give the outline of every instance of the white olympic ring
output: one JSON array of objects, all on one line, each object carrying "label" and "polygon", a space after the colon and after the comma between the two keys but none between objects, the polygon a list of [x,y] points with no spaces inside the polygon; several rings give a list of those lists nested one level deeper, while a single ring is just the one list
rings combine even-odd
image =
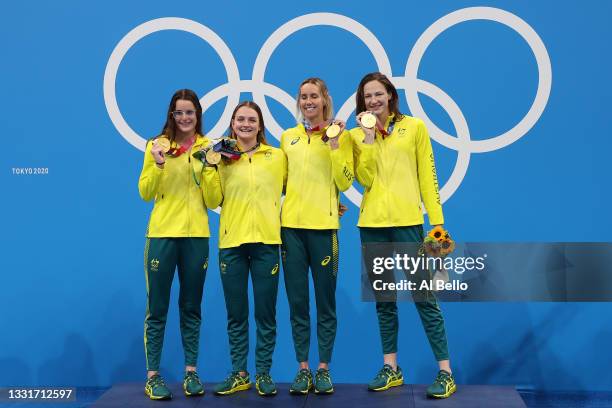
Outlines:
[{"label": "white olympic ring", "polygon": [[[272,54],[281,42],[294,33],[302,29],[314,26],[325,25],[342,28],[360,38],[370,50],[374,49],[373,54],[379,70],[391,74],[391,65],[382,45],[374,35],[365,27],[358,22],[345,16],[331,13],[315,13],[301,16],[289,21],[277,29],[265,42],[257,56],[253,69],[253,82],[258,83],[264,83],[265,70]],[[262,108],[262,112],[266,112],[264,119],[269,131],[279,139],[283,129],[275,120],[270,112],[263,93],[257,86],[252,89],[253,100]],[[344,117],[338,115],[338,117],[346,120],[351,112]],[[296,106],[294,99],[293,106],[290,111]]]},{"label": "white olympic ring", "polygon": [[[449,178],[439,191],[442,203],[450,198],[460,185],[467,172],[471,153],[481,153],[500,149],[514,142],[525,135],[539,119],[548,101],[552,83],[552,71],[549,55],[540,37],[527,23],[515,15],[501,9],[486,7],[471,7],[458,10],[442,17],[428,27],[415,44],[408,58],[404,77],[393,77],[390,62],[382,45],[370,31],[357,21],[342,15],[331,13],[314,13],[301,16],[287,22],[273,32],[263,45],[256,59],[251,80],[241,80],[236,62],[230,50],[220,37],[206,26],[191,20],[179,18],[162,18],[149,21],[138,26],[121,39],[111,54],[105,71],[103,88],[105,102],[110,118],[121,135],[130,143],[143,151],[147,141],[131,129],[120,112],[115,93],[116,77],[120,63],[129,49],[137,42],[149,34],[166,30],[180,30],[194,34],[210,44],[219,55],[226,69],[228,82],[213,89],[201,98],[203,112],[224,96],[228,97],[225,108],[219,120],[208,134],[218,137],[225,131],[230,121],[233,108],[239,102],[240,92],[251,92],[254,100],[261,108],[269,133],[279,140],[283,129],[274,118],[266,102],[265,96],[270,96],[282,105],[293,115],[296,104],[295,99],[285,91],[265,81],[265,70],[273,52],[287,37],[304,28],[323,25],[341,28],[357,36],[372,52],[379,71],[389,76],[396,87],[404,90],[411,114],[424,119],[432,139],[443,145],[458,152],[457,162]],[[528,112],[520,122],[507,132],[486,140],[471,140],[468,124],[461,110],[450,96],[433,84],[417,78],[419,64],[426,50],[437,36],[454,25],[471,20],[489,20],[503,24],[513,29],[525,39],[535,56],[538,69],[538,87],[535,98]],[[457,133],[457,137],[448,134],[435,125],[425,112],[418,98],[419,93],[427,95],[439,104],[448,114]],[[336,117],[346,120],[355,109],[354,93],[340,108]],[[358,190],[352,187],[344,193],[350,201],[359,207],[362,196]]]},{"label": "white olympic ring", "polygon": [[[117,72],[120,64],[128,50],[137,42],[143,38],[155,32],[167,30],[177,30],[191,33],[201,38],[209,44],[220,56],[228,75],[228,84],[233,85],[241,82],[237,64],[229,48],[218,35],[207,27],[194,21],[181,18],[161,18],[146,22],[133,29],[117,44],[110,57],[105,70],[103,86],[105,103],[111,120],[119,132],[128,142],[144,152],[146,145],[146,140],[133,131],[122,116],[118,106],[115,89]],[[229,118],[224,123],[228,123],[234,106],[238,104],[240,96],[239,88],[230,86],[227,90],[228,101],[222,116]],[[214,134],[220,134],[225,130],[222,120],[209,131]]]},{"label": "white olympic ring", "polygon": [[[515,15],[500,9],[488,7],[472,7],[455,11],[441,18],[435,22],[420,36],[409,55],[405,71],[407,81],[405,89],[406,96],[411,112],[425,121],[434,140],[449,148],[456,150],[466,149],[471,152],[488,152],[502,148],[514,142],[526,134],[537,121],[543,112],[548,100],[552,84],[552,70],[549,56],[544,44],[536,32],[524,21]],[[533,52],[536,59],[538,70],[538,86],[535,99],[530,109],[523,119],[513,128],[501,135],[485,140],[461,140],[449,135],[437,127],[426,114],[418,98],[417,89],[414,83],[417,79],[418,68],[421,60],[426,50],[436,37],[449,28],[457,24],[472,20],[489,20],[503,24],[511,28],[524,38]]]}]

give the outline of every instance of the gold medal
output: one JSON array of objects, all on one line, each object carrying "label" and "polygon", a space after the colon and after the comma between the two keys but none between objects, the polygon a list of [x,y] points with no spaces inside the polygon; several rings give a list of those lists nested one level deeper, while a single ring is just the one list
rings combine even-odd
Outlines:
[{"label": "gold medal", "polygon": [[211,149],[210,148],[206,153],[206,162],[210,164],[218,164],[221,160],[221,154],[218,152],[213,151],[212,147]]},{"label": "gold medal", "polygon": [[333,124],[329,126],[326,131],[326,136],[331,139],[337,137],[340,133],[341,129],[339,125],[335,124]]},{"label": "gold medal", "polygon": [[372,127],[373,129],[376,124],[376,118],[373,114],[369,113],[365,113],[367,114],[362,115],[360,120],[362,125],[366,128],[371,129]]},{"label": "gold medal", "polygon": [[170,150],[171,145],[170,141],[166,138],[165,137],[161,137],[156,139],[155,140],[157,145],[161,147],[163,152],[166,153]]}]

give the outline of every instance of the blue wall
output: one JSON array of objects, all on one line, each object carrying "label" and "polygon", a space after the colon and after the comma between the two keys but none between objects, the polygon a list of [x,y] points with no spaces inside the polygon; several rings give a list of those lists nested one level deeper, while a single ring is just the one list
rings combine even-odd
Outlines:
[{"label": "blue wall", "polygon": [[[36,4],[12,2],[4,6],[0,24],[3,154],[0,178],[3,187],[2,281],[0,285],[0,385],[102,385],[144,379],[143,328],[145,289],[142,261],[145,227],[152,204],[141,202],[136,189],[143,153],[128,142],[111,120],[104,100],[103,81],[109,58],[122,38],[138,25],[163,17],[182,17],[208,27],[223,40],[235,58],[241,80],[251,80],[257,54],[274,31],[293,18],[316,12],[338,13],[364,25],[384,47],[393,77],[403,77],[409,54],[420,35],[438,19],[464,7],[485,6],[506,10],[526,22],[540,37],[552,67],[552,86],[542,114],[518,141],[496,150],[471,154],[467,172],[445,204],[446,224],[458,241],[611,241],[609,206],[610,103],[612,62],[609,51],[611,3],[596,1],[559,3],[551,1],[525,2],[498,1],[388,2],[382,17],[373,15],[371,2],[333,2],[313,0],[306,5],[289,2],[181,2],[177,7],[164,1],[95,3],[63,0]],[[585,389],[612,390],[610,304],[443,304],[453,363],[458,383],[515,384],[542,389]],[[538,65],[529,44],[513,29],[493,21],[480,20],[460,23],[442,32],[427,49],[418,69],[418,78],[435,85],[453,99],[466,119],[471,140],[486,140],[512,129],[528,112],[538,89]],[[195,35],[175,30],[156,32],[133,44],[119,66],[115,88],[119,108],[128,125],[143,139],[159,133],[171,94],[178,88],[192,88],[202,96],[227,81],[226,70],[214,49]],[[303,77],[317,75],[327,80],[338,111],[351,96],[362,74],[378,69],[369,48],[348,31],[329,26],[316,26],[297,31],[275,49],[265,70],[265,80],[292,96]],[[349,210],[342,220],[338,298],[339,328],[332,370],[337,382],[368,382],[382,363],[374,305],[359,301],[357,208],[345,197]],[[217,267],[210,267],[205,286],[200,372],[205,381],[220,380],[230,368],[222,291]],[[409,382],[429,382],[437,369],[412,304],[401,305],[400,361]],[[278,300],[278,339],[272,375],[279,381],[290,381],[296,369],[283,285]],[[176,306],[170,312],[161,370],[172,380],[181,377],[182,358]],[[420,95],[425,113],[442,130],[456,136],[450,114],[435,99]],[[448,180],[457,160],[457,151],[433,142],[442,185]],[[294,125],[293,113],[268,96],[271,113],[282,128]],[[226,101],[224,97],[204,113],[207,132],[219,122]],[[216,265],[218,216],[211,213],[211,264]],[[47,167],[49,175],[16,175],[12,168]],[[243,83],[241,99],[249,99],[256,84]],[[172,291],[175,306],[178,290],[176,283]],[[410,110],[402,93],[402,110]],[[312,361],[317,359],[313,334]]]}]

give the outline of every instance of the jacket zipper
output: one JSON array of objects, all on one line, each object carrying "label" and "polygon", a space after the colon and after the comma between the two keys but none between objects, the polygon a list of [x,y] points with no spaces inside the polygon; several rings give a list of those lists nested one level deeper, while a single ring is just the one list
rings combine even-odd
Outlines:
[{"label": "jacket zipper", "polygon": [[[301,185],[300,184],[302,190],[303,189],[305,184],[306,170],[308,167],[309,160],[310,144],[310,134],[309,136],[307,132],[308,143],[307,144],[306,150],[304,154],[304,158],[302,170]],[[303,200],[300,200],[298,215],[298,220],[297,224],[301,226],[301,221],[300,216],[302,212],[302,210]],[[303,193],[303,191],[300,192]]]},{"label": "jacket zipper", "polygon": [[253,231],[255,226],[254,219],[253,203],[255,202],[254,197],[255,199],[254,188],[254,183],[252,159],[252,155],[248,158],[249,162],[249,174],[250,178],[249,183],[251,195],[249,205],[251,206],[250,217],[250,222],[251,226],[250,230]]},{"label": "jacket zipper", "polygon": [[[385,183],[385,208],[387,212],[386,220],[391,220],[391,215],[389,201],[389,184],[388,175],[386,171],[382,171],[385,173],[384,179]],[[381,161],[383,165],[388,162],[387,153],[387,147],[385,143],[385,139],[381,136],[381,141],[380,139],[381,146],[381,150],[383,153],[383,157]]]},{"label": "jacket zipper", "polygon": [[329,198],[329,213],[331,217],[332,215],[332,198],[333,194],[332,191],[334,190],[335,186],[334,176],[333,171],[333,164],[331,161],[331,154],[329,154],[330,162],[330,177]]},{"label": "jacket zipper", "polygon": [[[330,185],[329,194],[329,215],[332,216],[332,192],[333,184]],[[333,175],[332,173],[332,177],[333,179]]]},{"label": "jacket zipper", "polygon": [[191,190],[192,186],[191,181],[191,177],[189,177],[193,171],[193,170],[190,158],[191,153],[191,149],[190,147],[188,154],[188,162],[189,168],[188,177],[189,181],[187,195],[188,195],[187,200],[187,210],[188,220],[188,235],[190,238],[192,234],[191,227],[191,213],[190,209],[191,199]]}]

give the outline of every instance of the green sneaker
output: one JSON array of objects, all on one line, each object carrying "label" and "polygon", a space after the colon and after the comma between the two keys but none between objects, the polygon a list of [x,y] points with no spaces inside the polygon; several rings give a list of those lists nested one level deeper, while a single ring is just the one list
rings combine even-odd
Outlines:
[{"label": "green sneaker", "polygon": [[248,373],[243,377],[237,371],[233,371],[222,383],[216,385],[214,388],[214,393],[218,395],[228,395],[240,391],[249,389],[251,386],[250,378]]},{"label": "green sneaker", "polygon": [[269,374],[269,373],[256,374],[256,388],[259,395],[264,396],[271,396],[277,394],[277,390],[274,382]]},{"label": "green sneaker", "polygon": [[196,371],[187,371],[185,374],[183,384],[183,389],[186,396],[190,396],[203,395],[204,393],[204,388]]},{"label": "green sneaker", "polygon": [[333,394],[334,390],[330,375],[329,370],[324,368],[319,368],[316,373],[314,383],[315,394]]},{"label": "green sneaker", "polygon": [[385,364],[372,381],[368,385],[368,389],[371,391],[383,391],[387,390],[392,387],[399,386],[403,384],[403,375],[400,367],[398,366],[395,372],[389,364]]},{"label": "green sneaker", "polygon": [[455,392],[457,388],[452,374],[444,370],[440,370],[433,384],[428,387],[426,391],[428,397],[433,398],[441,398],[439,399],[447,398]]},{"label": "green sneaker", "polygon": [[166,385],[163,379],[159,374],[155,374],[150,378],[146,381],[145,388],[145,393],[150,399],[155,400],[168,400],[172,398],[172,394]]},{"label": "green sneaker", "polygon": [[303,395],[308,393],[313,387],[313,379],[312,374],[310,370],[305,368],[299,370],[289,390],[291,394]]}]

